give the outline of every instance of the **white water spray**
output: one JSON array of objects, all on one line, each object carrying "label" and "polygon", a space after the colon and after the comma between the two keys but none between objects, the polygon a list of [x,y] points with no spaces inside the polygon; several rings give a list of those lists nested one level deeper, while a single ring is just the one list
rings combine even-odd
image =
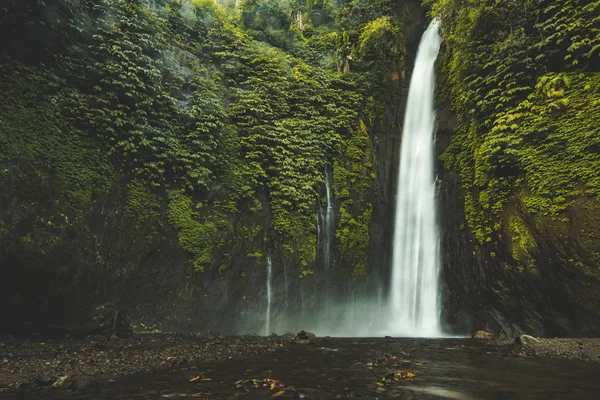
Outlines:
[{"label": "white water spray", "polygon": [[271,331],[271,314],[272,292],[272,287],[271,283],[272,277],[272,263],[270,255],[267,255],[267,282],[266,280],[267,298],[266,320],[265,327],[265,334],[266,336],[270,335]]},{"label": "white water spray", "polygon": [[436,337],[442,335],[440,324],[439,285],[438,281],[440,268],[439,239],[436,210],[434,176],[433,170],[434,162],[434,118],[433,99],[435,82],[434,67],[441,42],[439,31],[439,21],[435,20],[429,25],[421,40],[410,85],[402,137],[394,236],[392,277],[389,302],[391,314],[391,330],[395,335]]}]

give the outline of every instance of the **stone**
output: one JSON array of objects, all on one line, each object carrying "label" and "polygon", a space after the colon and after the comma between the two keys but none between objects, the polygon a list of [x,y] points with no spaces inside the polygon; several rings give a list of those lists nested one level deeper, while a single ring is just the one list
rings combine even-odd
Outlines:
[{"label": "stone", "polygon": [[529,335],[520,335],[515,338],[514,342],[516,345],[520,345],[524,346],[533,344],[539,342],[539,339]]},{"label": "stone", "polygon": [[40,376],[35,379],[35,383],[40,386],[48,386],[52,385],[55,381],[55,378],[50,375],[44,375]]},{"label": "stone", "polygon": [[300,339],[312,339],[316,338],[316,335],[312,333],[302,330],[302,331],[297,334],[297,338]]},{"label": "stone", "polygon": [[73,382],[72,378],[68,375],[65,375],[60,377],[56,380],[52,386],[52,387],[60,389],[66,389],[70,387]]},{"label": "stone", "polygon": [[296,335],[292,332],[289,331],[280,336],[284,339],[286,339],[288,340],[296,337]]},{"label": "stone", "polygon": [[481,330],[479,330],[472,335],[472,338],[476,340],[492,340],[493,338],[493,334],[489,332]]}]

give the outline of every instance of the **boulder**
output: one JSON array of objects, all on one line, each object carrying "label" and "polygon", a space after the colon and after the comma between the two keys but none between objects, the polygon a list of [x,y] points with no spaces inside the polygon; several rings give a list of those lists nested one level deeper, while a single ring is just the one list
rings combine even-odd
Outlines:
[{"label": "boulder", "polygon": [[60,377],[56,380],[52,386],[52,387],[60,389],[66,389],[70,387],[73,383],[73,379],[68,375],[66,375]]},{"label": "boulder", "polygon": [[55,378],[50,375],[41,375],[35,379],[35,383],[40,386],[49,386],[53,384],[56,380]]},{"label": "boulder", "polygon": [[493,338],[493,334],[489,332],[483,330],[479,330],[472,335],[472,339],[479,340],[492,340]]},{"label": "boulder", "polygon": [[302,330],[302,331],[297,334],[297,338],[303,340],[316,338],[316,335],[312,333]]}]

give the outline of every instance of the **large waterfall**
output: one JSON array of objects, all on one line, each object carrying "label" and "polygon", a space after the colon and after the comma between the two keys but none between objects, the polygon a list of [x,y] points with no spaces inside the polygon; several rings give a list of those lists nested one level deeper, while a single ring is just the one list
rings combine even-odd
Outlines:
[{"label": "large waterfall", "polygon": [[[321,203],[316,212],[316,228],[322,269],[319,273],[319,280],[299,285],[300,303],[296,312],[278,316],[276,327],[280,330],[294,330],[307,329],[319,335],[344,336],[380,336],[385,335],[423,337],[444,337],[440,322],[439,287],[440,258],[439,237],[437,222],[434,165],[434,117],[433,100],[435,80],[434,67],[441,42],[439,31],[439,22],[433,21],[425,32],[420,43],[410,86],[402,135],[393,246],[393,262],[387,303],[365,285],[358,287],[347,293],[336,292],[332,255],[335,237],[336,214],[333,172],[329,165],[324,168],[325,203]],[[276,303],[271,300],[272,271],[271,258],[267,255],[267,295],[266,326],[260,327],[268,335],[272,330],[271,312]],[[304,311],[316,307],[309,313]]]},{"label": "large waterfall", "polygon": [[434,148],[433,144],[434,122],[433,98],[435,81],[434,66],[441,42],[439,31],[439,21],[434,20],[423,35],[418,51],[409,91],[402,136],[394,235],[392,275],[389,301],[392,323],[391,329],[394,334],[410,336],[441,336],[438,277],[440,269],[439,236],[437,222],[434,177]]}]

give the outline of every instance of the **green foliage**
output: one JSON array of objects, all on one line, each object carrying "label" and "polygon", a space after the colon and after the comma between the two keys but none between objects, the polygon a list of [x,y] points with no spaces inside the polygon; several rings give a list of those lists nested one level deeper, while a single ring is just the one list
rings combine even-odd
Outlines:
[{"label": "green foliage", "polygon": [[[67,119],[60,113],[59,105],[66,96],[59,89],[59,83],[43,69],[28,66],[10,59],[5,59],[0,68],[3,78],[0,89],[0,100],[3,105],[0,115],[0,161],[5,165],[15,164],[26,170],[32,180],[22,182],[25,191],[24,195],[38,196],[31,188],[25,189],[28,185],[37,186],[40,180],[45,186],[53,182],[60,189],[58,194],[63,211],[58,217],[61,225],[65,224],[64,215],[70,215],[72,220],[83,221],[89,213],[95,194],[108,192],[113,182],[114,172],[101,148],[96,148],[92,142],[79,136],[77,130],[70,126]],[[23,206],[33,203],[24,200]]]},{"label": "green foliage", "polygon": [[389,16],[382,16],[370,22],[364,26],[359,37],[359,41],[357,53],[360,57],[372,63],[378,62],[388,64],[397,58],[401,50],[397,47],[404,42],[398,37],[400,33],[400,29],[395,21]]},{"label": "green foliage", "polygon": [[[338,6],[330,1],[290,1],[253,0],[243,3],[239,14],[229,12],[213,0],[165,0],[157,1],[127,0],[77,1],[59,0],[51,6],[44,1],[10,2],[5,10],[8,23],[0,28],[11,40],[0,44],[1,55],[0,165],[25,164],[22,180],[32,187],[56,188],[52,195],[52,215],[35,222],[54,228],[71,229],[75,223],[84,230],[98,199],[123,194],[123,232],[144,231],[146,236],[135,241],[145,245],[174,231],[196,270],[214,268],[225,274],[234,249],[254,260],[264,253],[265,242],[274,243],[304,276],[314,272],[317,247],[315,215],[325,165],[334,165],[336,197],[342,217],[337,228],[341,264],[354,279],[364,279],[368,268],[369,226],[372,206],[369,194],[373,187],[369,131],[383,118],[383,108],[374,105],[382,96],[382,79],[401,56],[399,25],[390,17],[391,3],[379,1],[351,1]],[[37,212],[38,193],[23,193],[22,205],[32,204],[30,213]],[[35,246],[37,237],[26,232],[19,237],[24,244]],[[29,44],[20,50],[11,44],[19,39]],[[62,235],[57,233],[43,239],[53,243]],[[356,71],[349,66],[357,56]],[[0,178],[9,179],[12,169]]]},{"label": "green foliage", "polygon": [[371,170],[371,149],[366,130],[362,130],[345,142],[345,154],[344,161],[337,162],[334,167],[334,186],[337,199],[340,205],[340,216],[336,236],[338,240],[340,257],[338,263],[353,280],[362,280],[366,278],[368,271],[368,250],[370,242],[370,226],[372,211],[372,205],[366,196],[373,188],[373,176]]},{"label": "green foliage", "polygon": [[143,225],[148,224],[152,226],[149,234],[145,239],[150,242],[158,236],[158,232],[154,224],[159,220],[160,214],[160,205],[158,197],[154,194],[145,182],[137,180],[128,183],[127,203],[125,207],[124,214],[125,223],[128,229],[132,229],[139,232]]},{"label": "green foliage", "polygon": [[181,190],[172,190],[168,192],[169,205],[168,203],[167,217],[169,224],[178,230],[179,243],[181,247],[193,255],[192,266],[198,271],[204,271],[205,268],[210,266],[213,260],[213,249],[215,242],[217,232],[217,228],[212,222],[200,222],[201,218],[201,203],[196,204]]},{"label": "green foliage", "polygon": [[428,1],[434,14],[442,18],[446,48],[443,58],[443,73],[446,89],[441,93],[457,114],[458,126],[451,145],[443,156],[446,166],[460,171],[465,192],[465,210],[468,223],[479,244],[497,240],[504,232],[512,241],[512,256],[521,269],[532,267],[536,244],[529,227],[517,215],[522,212],[540,222],[546,216],[554,220],[568,221],[570,207],[581,197],[600,198],[600,160],[598,142],[599,111],[597,97],[600,86],[599,59],[595,48],[600,40],[595,23],[600,1],[484,0],[472,2],[466,7],[456,0],[433,1]]}]

